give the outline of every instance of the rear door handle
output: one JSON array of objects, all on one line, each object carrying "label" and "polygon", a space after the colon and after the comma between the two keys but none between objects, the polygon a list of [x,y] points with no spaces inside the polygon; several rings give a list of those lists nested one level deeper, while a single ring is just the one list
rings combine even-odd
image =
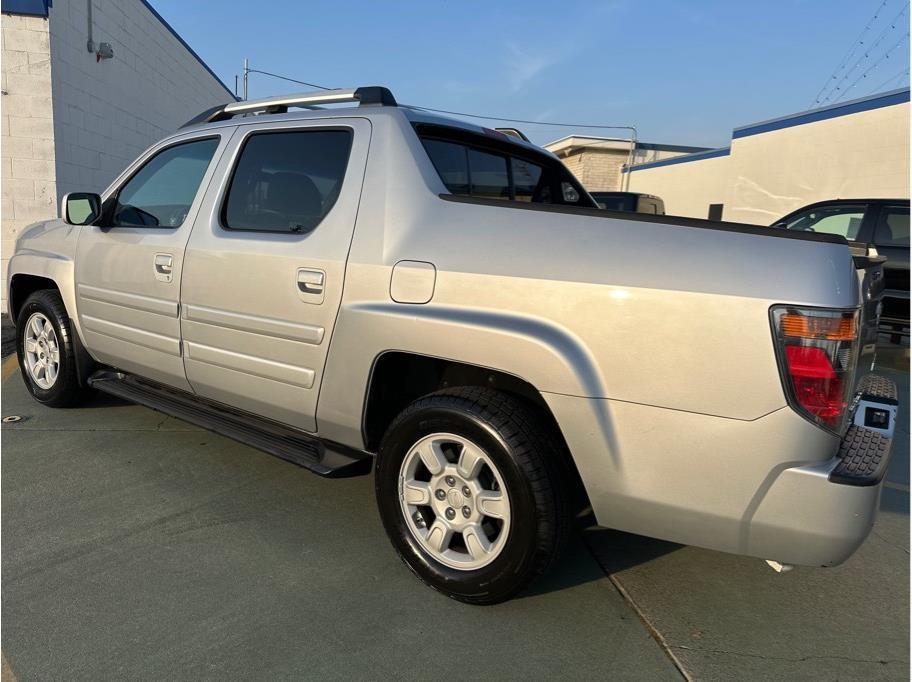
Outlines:
[{"label": "rear door handle", "polygon": [[299,268],[297,271],[297,287],[302,299],[308,302],[318,303],[323,301],[325,277],[325,273],[321,270],[305,268]]},{"label": "rear door handle", "polygon": [[166,282],[172,282],[173,262],[173,258],[171,254],[157,253],[154,257],[154,267],[156,279]]}]

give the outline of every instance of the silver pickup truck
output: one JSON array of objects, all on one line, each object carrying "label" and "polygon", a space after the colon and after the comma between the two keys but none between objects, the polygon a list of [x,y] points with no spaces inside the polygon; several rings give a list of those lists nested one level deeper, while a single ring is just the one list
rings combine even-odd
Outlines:
[{"label": "silver pickup truck", "polygon": [[829,566],[845,561],[866,537],[875,518],[897,407],[895,386],[870,374],[863,350],[870,292],[842,237],[718,222],[602,211],[556,158],[522,139],[399,105],[385,87],[364,87],[233,103],[208,110],[140,156],[103,194],[68,194],[61,218],[32,226],[19,237],[8,271],[9,308],[17,324],[19,362],[26,385],[37,401],[56,408],[75,404],[94,388],[182,418],[328,476],[374,471],[377,503],[386,530],[400,557],[421,580],[451,597],[475,604],[507,600],[552,564],[581,505],[589,505],[602,526],[784,563]]}]

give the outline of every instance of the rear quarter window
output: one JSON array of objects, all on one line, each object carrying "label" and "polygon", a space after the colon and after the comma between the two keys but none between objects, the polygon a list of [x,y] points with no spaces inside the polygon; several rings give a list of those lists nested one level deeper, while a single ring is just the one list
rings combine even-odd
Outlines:
[{"label": "rear quarter window", "polygon": [[568,170],[558,161],[544,154],[538,155],[532,150],[519,149],[515,144],[494,140],[459,129],[451,129],[441,126],[418,126],[419,137],[434,167],[447,190],[454,195],[522,202],[569,205],[591,208],[597,207]]}]

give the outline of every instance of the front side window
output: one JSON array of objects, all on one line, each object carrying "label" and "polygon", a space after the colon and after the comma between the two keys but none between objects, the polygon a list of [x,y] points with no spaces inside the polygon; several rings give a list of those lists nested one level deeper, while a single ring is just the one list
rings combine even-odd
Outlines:
[{"label": "front side window", "polygon": [[785,227],[791,230],[833,234],[841,236],[849,240],[855,240],[861,228],[865,212],[865,205],[834,205],[814,208],[800,213],[787,221]]},{"label": "front side window", "polygon": [[339,196],[349,159],[353,135],[349,129],[318,130],[256,133],[250,136],[244,145],[234,171],[223,210],[223,224],[227,229],[287,233],[303,233],[314,229],[330,211]]},{"label": "front side window", "polygon": [[[419,126],[419,135],[433,165],[448,191],[455,195],[510,201],[595,207],[586,194],[579,190],[569,171],[560,162],[543,155],[539,159],[535,154],[521,150],[508,143],[499,144],[482,136],[444,128],[430,127],[426,134]],[[444,135],[453,135],[453,139],[444,139]]]},{"label": "front side window", "polygon": [[874,239],[875,245],[893,247],[903,247],[908,248],[910,244],[910,211],[909,207],[887,206],[882,209],[875,231]]},{"label": "front side window", "polygon": [[179,227],[185,220],[219,142],[218,138],[208,138],[179,144],[167,148],[157,154],[126,182],[117,194],[112,214],[111,227]]}]

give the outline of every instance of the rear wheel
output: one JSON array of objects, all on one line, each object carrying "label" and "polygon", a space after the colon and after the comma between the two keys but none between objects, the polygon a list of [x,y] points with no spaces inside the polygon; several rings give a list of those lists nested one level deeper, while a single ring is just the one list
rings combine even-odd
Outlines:
[{"label": "rear wheel", "polygon": [[78,383],[73,335],[68,315],[58,292],[54,290],[41,290],[31,294],[22,307],[17,318],[17,355],[22,376],[28,390],[37,401],[52,407],[65,407],[79,403],[87,391]]},{"label": "rear wheel", "polygon": [[377,461],[376,494],[385,529],[401,558],[421,580],[454,599],[477,604],[495,603],[512,597],[548,568],[558,556],[569,525],[568,499],[563,481],[562,452],[554,436],[541,426],[532,408],[507,395],[486,388],[458,388],[431,394],[413,403],[396,418],[383,439]]}]

